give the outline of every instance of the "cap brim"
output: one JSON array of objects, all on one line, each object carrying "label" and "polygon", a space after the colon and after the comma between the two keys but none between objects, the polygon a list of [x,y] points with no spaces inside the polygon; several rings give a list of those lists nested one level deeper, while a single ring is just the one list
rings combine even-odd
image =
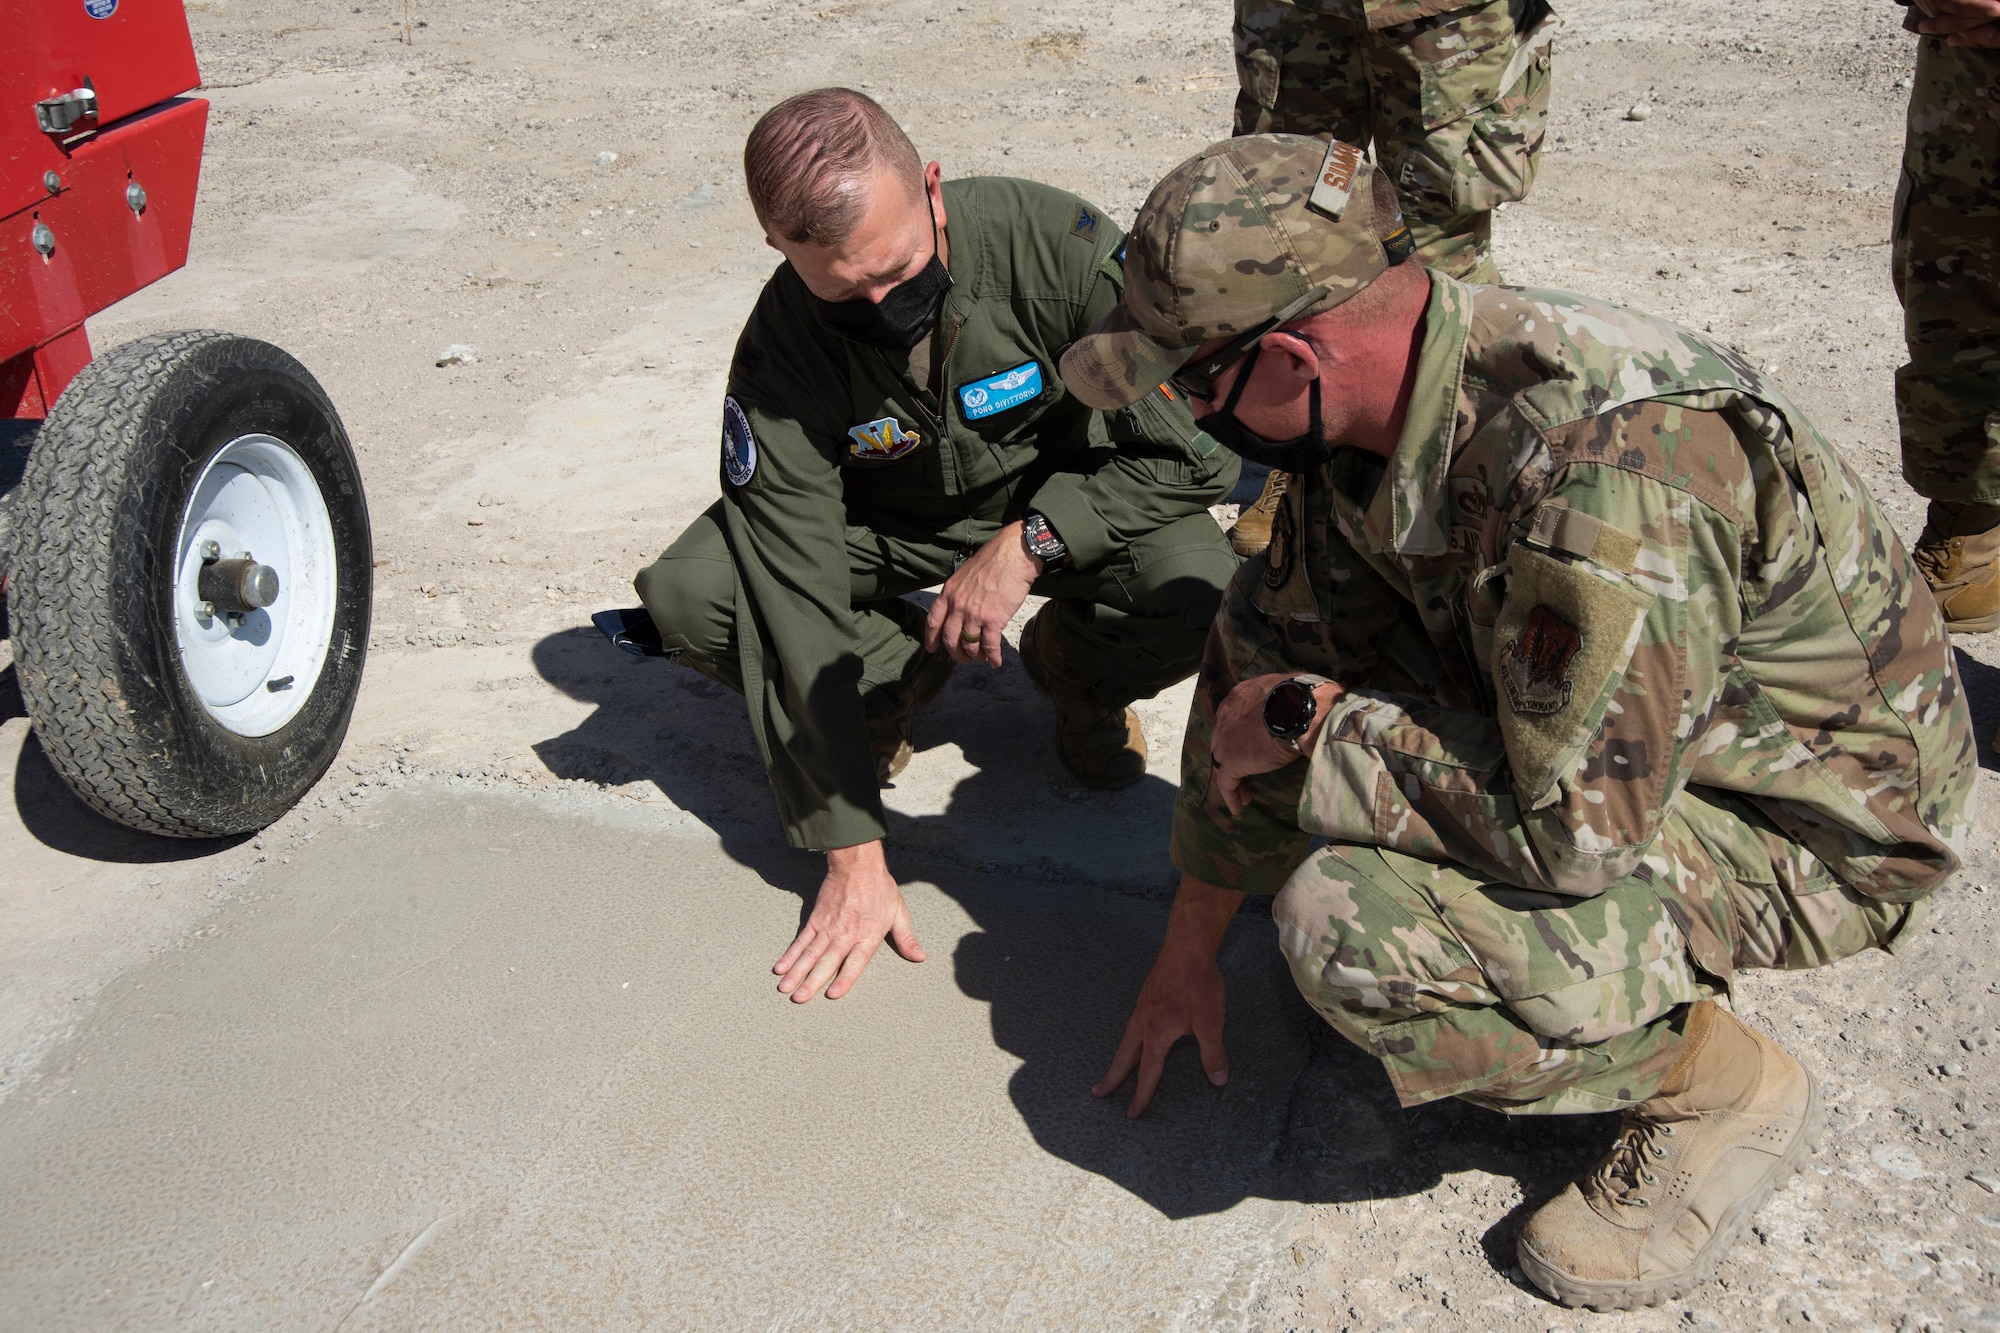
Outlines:
[{"label": "cap brim", "polygon": [[1124,408],[1144,397],[1193,356],[1198,346],[1166,347],[1138,330],[1127,319],[1122,303],[1091,331],[1071,346],[1060,359],[1060,374],[1070,393],[1087,405],[1103,411]]}]

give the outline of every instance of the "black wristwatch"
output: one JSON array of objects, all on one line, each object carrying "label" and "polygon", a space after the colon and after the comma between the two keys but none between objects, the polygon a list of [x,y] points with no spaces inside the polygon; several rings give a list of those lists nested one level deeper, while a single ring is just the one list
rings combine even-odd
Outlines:
[{"label": "black wristwatch", "polygon": [[1046,569],[1056,569],[1068,560],[1069,551],[1041,513],[1032,511],[1024,515],[1022,537],[1023,545],[1027,553],[1042,560]]},{"label": "black wristwatch", "polygon": [[1327,678],[1311,675],[1302,675],[1281,681],[1268,693],[1263,709],[1264,724],[1272,735],[1295,753],[1300,753],[1298,742],[1310,727],[1317,714],[1316,688],[1331,682]]}]

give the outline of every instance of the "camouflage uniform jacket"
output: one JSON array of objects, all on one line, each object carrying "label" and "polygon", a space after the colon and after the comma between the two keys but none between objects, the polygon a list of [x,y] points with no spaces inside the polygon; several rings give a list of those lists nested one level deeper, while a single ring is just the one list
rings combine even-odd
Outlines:
[{"label": "camouflage uniform jacket", "polygon": [[[1897,902],[1921,897],[1957,867],[1971,823],[1975,754],[1967,712],[1934,601],[1864,486],[1808,421],[1737,353],[1676,325],[1570,293],[1465,285],[1435,273],[1407,426],[1371,498],[1338,484],[1351,450],[1307,481],[1282,515],[1257,601],[1269,619],[1316,621],[1293,637],[1325,644],[1335,672],[1362,683],[1334,705],[1313,756],[1298,811],[1304,830],[1466,865],[1498,882],[1587,897],[1634,871],[1687,784],[1742,792],[1823,867],[1861,893]],[[1432,698],[1367,688],[1366,681],[1411,677],[1372,669],[1400,641],[1434,649]]]}]

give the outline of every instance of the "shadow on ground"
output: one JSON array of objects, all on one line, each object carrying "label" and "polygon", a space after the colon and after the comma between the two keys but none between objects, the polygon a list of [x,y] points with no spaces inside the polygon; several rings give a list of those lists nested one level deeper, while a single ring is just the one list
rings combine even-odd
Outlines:
[{"label": "shadow on ground", "polygon": [[[919,754],[903,781],[922,774],[925,751],[956,744],[973,770],[947,792],[941,814],[890,815],[892,862],[902,878],[932,881],[980,926],[961,939],[952,962],[962,992],[989,1005],[994,1042],[1023,1062],[1009,1084],[1014,1105],[1042,1148],[1113,1182],[1171,1218],[1217,1213],[1251,1197],[1304,1202],[1357,1202],[1422,1192],[1450,1173],[1474,1169],[1519,1179],[1529,1204],[1539,1204],[1598,1157],[1613,1131],[1610,1116],[1512,1119],[1455,1101],[1402,1110],[1378,1064],[1329,1030],[1300,1000],[1278,953],[1267,899],[1251,899],[1232,929],[1221,959],[1230,983],[1231,1084],[1219,1093],[1205,1082],[1190,1041],[1176,1050],[1151,1112],[1136,1123],[1123,1115],[1129,1088],[1101,1102],[1088,1092],[1109,1061],[1162,934],[1170,882],[1157,867],[1109,887],[1081,874],[1080,865],[1163,845],[1174,788],[1156,776],[1110,796],[1069,790],[1049,750],[1053,715],[1011,655],[1001,673],[962,668],[919,724]],[[535,748],[557,775],[616,784],[648,783],[714,830],[732,857],[807,904],[824,866],[818,855],[786,849],[741,699],[690,671],[619,654],[589,630],[544,638],[533,657],[547,681],[598,710],[576,728]],[[1074,912],[1031,911],[1007,886],[1024,879],[1073,887]],[[1496,1268],[1512,1267],[1513,1237],[1532,1208],[1517,1208],[1485,1240]],[[1079,849],[1052,840],[1047,830],[1077,828],[1079,799],[1101,845]]]},{"label": "shadow on ground", "polygon": [[[77,797],[46,757],[33,731],[27,731],[14,761],[13,794],[19,820],[31,836],[56,851],[94,861],[128,864],[166,863],[201,858],[237,845],[243,838],[191,840],[164,837],[128,828],[98,814]],[[0,673],[0,723],[27,716],[13,666]]]},{"label": "shadow on ground", "polygon": [[2000,772],[2000,754],[1994,747],[1996,725],[2000,725],[2000,669],[1985,663],[1956,646],[1953,652],[1971,713],[1981,767]]}]

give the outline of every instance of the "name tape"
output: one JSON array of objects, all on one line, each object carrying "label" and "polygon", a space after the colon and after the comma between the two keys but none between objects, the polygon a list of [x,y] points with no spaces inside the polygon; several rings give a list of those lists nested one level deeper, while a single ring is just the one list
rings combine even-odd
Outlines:
[{"label": "name tape", "polygon": [[1361,151],[1358,147],[1334,139],[1329,145],[1309,199],[1309,205],[1336,221],[1340,220],[1350,199],[1354,180],[1363,159]]}]

